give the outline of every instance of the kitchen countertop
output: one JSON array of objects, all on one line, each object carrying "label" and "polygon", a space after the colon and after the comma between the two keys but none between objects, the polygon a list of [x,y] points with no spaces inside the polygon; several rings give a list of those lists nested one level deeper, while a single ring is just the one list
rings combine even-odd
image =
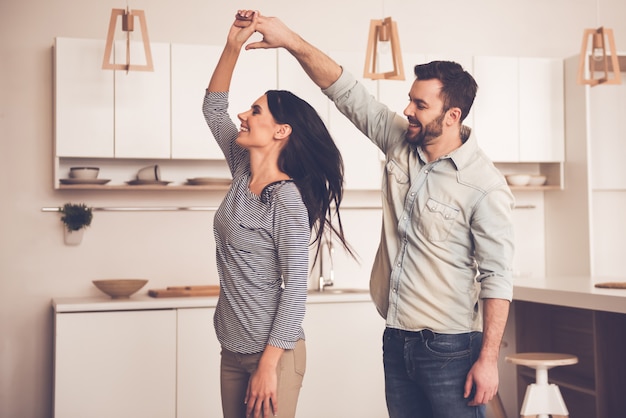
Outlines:
[{"label": "kitchen countertop", "polygon": [[[593,282],[602,282],[603,280],[592,280],[588,277],[533,278],[519,277],[514,279],[514,300],[524,301],[578,308],[626,314],[626,289],[607,289],[594,287]],[[192,297],[154,298],[144,294],[137,294],[128,299],[112,299],[105,296],[100,297],[56,298],[51,303],[56,313],[139,310],[216,307],[217,297]],[[370,302],[371,298],[368,291],[364,289],[358,292],[338,293],[322,293],[312,292],[308,294],[307,304],[326,303]]]},{"label": "kitchen countertop", "polygon": [[626,314],[626,289],[615,289],[595,288],[594,283],[614,281],[624,281],[612,279],[603,280],[599,279],[592,280],[588,277],[564,277],[530,278],[514,278],[514,300],[533,302],[554,305]]},{"label": "kitchen countertop", "polygon": [[[86,297],[56,298],[52,300],[53,309],[57,313],[86,312],[136,310],[153,310],[166,309],[215,307],[218,299],[216,296],[208,297],[173,297],[157,298],[151,297],[146,294],[137,294],[125,299],[113,299],[106,296],[96,297]],[[367,289],[344,293],[334,293],[330,291],[326,293],[310,292],[307,299],[307,304],[324,303],[335,303],[368,302],[372,300]]]}]

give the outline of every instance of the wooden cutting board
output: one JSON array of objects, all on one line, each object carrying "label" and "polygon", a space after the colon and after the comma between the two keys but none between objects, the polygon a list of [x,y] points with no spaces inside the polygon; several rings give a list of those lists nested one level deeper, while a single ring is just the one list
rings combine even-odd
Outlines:
[{"label": "wooden cutting board", "polygon": [[158,298],[161,297],[181,297],[204,296],[218,296],[220,289],[219,285],[198,285],[196,286],[173,286],[162,289],[152,289],[147,292],[149,296]]},{"label": "wooden cutting board", "polygon": [[601,283],[596,283],[594,287],[603,288],[625,289],[626,289],[626,282],[605,282]]}]

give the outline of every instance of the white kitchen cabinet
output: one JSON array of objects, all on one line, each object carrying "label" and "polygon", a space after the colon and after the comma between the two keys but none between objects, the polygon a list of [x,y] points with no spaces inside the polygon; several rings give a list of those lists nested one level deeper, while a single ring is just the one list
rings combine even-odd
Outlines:
[{"label": "white kitchen cabinet", "polygon": [[327,125],[329,121],[329,110],[332,104],[325,94],[321,90],[309,77],[295,58],[288,52],[283,49],[278,49],[278,88],[282,90],[288,90],[309,103],[317,112]]},{"label": "white kitchen cabinet", "polygon": [[[329,109],[329,129],[341,153],[345,168],[345,190],[379,190],[381,186],[382,174],[382,162],[380,158],[380,150],[343,115],[339,112],[335,106],[331,105]],[[377,81],[363,78],[363,60],[366,53],[338,51],[331,51],[329,55],[362,82],[373,96],[378,97]]]},{"label": "white kitchen cabinet", "polygon": [[533,58],[519,57],[519,101],[519,160],[523,162],[562,162],[564,158],[564,91],[563,60],[552,58]]},{"label": "white kitchen cabinet", "polygon": [[172,159],[225,159],[212,135],[204,118],[202,110],[202,105],[206,87],[223,48],[218,46],[182,44],[171,44],[171,95],[172,105],[171,109],[172,123]]},{"label": "white kitchen cabinet", "polygon": [[518,57],[493,57],[475,56],[474,61],[474,77],[480,87],[474,103],[474,131],[477,136],[479,145],[492,160],[500,162],[519,162],[519,90]]},{"label": "white kitchen cabinet", "polygon": [[177,418],[195,418],[218,417],[222,415],[220,391],[220,345],[215,334],[213,323],[215,308],[190,308],[177,310],[178,320],[177,351]]},{"label": "white kitchen cabinet", "polygon": [[[170,158],[170,45],[165,43],[151,43],[151,48],[154,67],[154,71],[115,71],[115,100],[114,109],[115,121],[114,125],[115,133],[115,158]],[[142,43],[134,41],[131,45],[130,51],[131,55],[130,62],[144,63]],[[122,43],[115,43],[115,62],[125,62],[125,48]]]},{"label": "white kitchen cabinet", "polygon": [[382,336],[384,329],[384,320],[378,314],[372,302],[329,303],[307,303],[307,311],[303,325],[306,337],[307,353],[307,367],[298,403],[296,418],[317,418],[322,416],[332,418],[356,417],[365,418],[377,418],[388,416],[385,400],[384,387],[384,376],[382,360]]},{"label": "white kitchen cabinet", "polygon": [[564,108],[563,85],[563,60],[547,58],[500,57],[475,56],[473,72],[479,86],[474,106],[474,129],[480,145],[492,160],[499,162],[562,162],[564,157]]},{"label": "white kitchen cabinet", "polygon": [[[169,44],[151,43],[154,66],[154,72],[105,70],[101,69],[105,44],[104,40],[57,38],[55,42],[55,157],[107,158],[170,158],[170,71]],[[141,63],[145,60],[141,43],[133,42],[131,46],[131,62]],[[119,42],[114,47],[115,62],[125,61],[125,46]]]},{"label": "white kitchen cabinet", "polygon": [[386,80],[384,79],[378,80],[378,97],[380,101],[388,106],[402,117],[404,117],[403,113],[409,102],[409,93],[412,85],[415,79],[414,70],[415,65],[427,62],[427,58],[424,54],[408,53],[403,53],[402,56],[405,76],[405,80]]},{"label": "white kitchen cabinet", "polygon": [[565,59],[566,137],[566,152],[564,168],[567,185],[563,192],[549,195],[546,200],[546,246],[547,274],[554,276],[575,276],[576,280],[591,281],[620,281],[623,277],[623,250],[626,246],[626,219],[623,215],[626,205],[626,183],[624,179],[623,156],[626,151],[626,130],[623,126],[624,109],[626,109],[626,85],[601,85],[593,87],[577,84],[578,55]]},{"label": "white kitchen cabinet", "polygon": [[58,418],[135,418],[139,417],[172,418],[176,412],[176,310],[151,310],[147,311],[80,312],[55,314],[55,361],[54,416]]},{"label": "white kitchen cabinet", "polygon": [[67,157],[93,157],[110,158],[114,156],[114,127],[114,71],[101,69],[105,46],[105,40],[62,38],[56,38],[54,50],[55,128],[55,155]]},{"label": "white kitchen cabinet", "polygon": [[[171,55],[172,87],[171,94],[172,105],[171,112],[172,120],[171,159],[196,159],[223,160],[224,158],[207,125],[202,112],[202,103],[210,78],[222,52],[223,46],[181,44],[171,44]],[[247,111],[254,101],[268,90],[277,88],[277,63],[275,50],[242,51],[233,75],[229,97],[229,112],[234,122],[239,125],[237,114]]]}]

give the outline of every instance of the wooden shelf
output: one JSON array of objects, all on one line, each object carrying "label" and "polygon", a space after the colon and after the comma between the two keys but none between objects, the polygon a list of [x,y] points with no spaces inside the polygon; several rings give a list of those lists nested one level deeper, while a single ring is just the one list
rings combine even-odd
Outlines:
[{"label": "wooden shelf", "polygon": [[509,186],[512,191],[544,191],[557,190],[561,190],[561,187],[557,186],[553,186],[547,185],[549,186]]},{"label": "wooden shelf", "polygon": [[220,185],[109,185],[87,185],[84,184],[80,185],[59,185],[58,190],[96,190],[100,191],[105,190],[131,190],[136,191],[140,190],[149,191],[163,191],[167,190],[180,191],[201,190],[202,191],[227,191],[230,186]]}]

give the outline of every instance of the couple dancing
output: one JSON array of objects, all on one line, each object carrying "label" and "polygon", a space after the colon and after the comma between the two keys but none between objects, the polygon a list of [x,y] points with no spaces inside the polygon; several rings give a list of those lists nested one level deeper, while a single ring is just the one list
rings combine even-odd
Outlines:
[{"label": "couple dancing", "polygon": [[[324,235],[333,236],[351,253],[341,225],[340,206],[343,195],[343,165],[340,154],[321,118],[307,102],[286,91],[269,90],[238,116],[240,129],[228,116],[228,95],[232,75],[241,50],[255,31],[263,34],[263,40],[246,44],[245,49],[285,47],[298,61],[304,70],[338,108],[387,156],[382,186],[383,223],[380,240],[370,279],[370,293],[379,313],[387,320],[383,335],[383,358],[387,407],[391,418],[446,418],[485,417],[485,406],[498,390],[498,354],[512,296],[511,264],[513,256],[512,195],[503,177],[479,147],[470,129],[462,125],[478,89],[473,77],[454,62],[438,61],[415,66],[415,76],[404,115],[398,115],[377,100],[347,71],[276,18],[262,16],[256,11],[240,10],[230,28],[226,44],[208,86],[203,107],[205,118],[229,165],[234,181],[214,217],[214,231],[221,290],[213,323],[222,348],[221,369],[222,408],[225,418],[294,417],[306,362],[305,336],[302,327],[306,301],[310,243],[317,245],[316,258]],[[320,416],[332,415],[332,411],[320,411]]]}]

